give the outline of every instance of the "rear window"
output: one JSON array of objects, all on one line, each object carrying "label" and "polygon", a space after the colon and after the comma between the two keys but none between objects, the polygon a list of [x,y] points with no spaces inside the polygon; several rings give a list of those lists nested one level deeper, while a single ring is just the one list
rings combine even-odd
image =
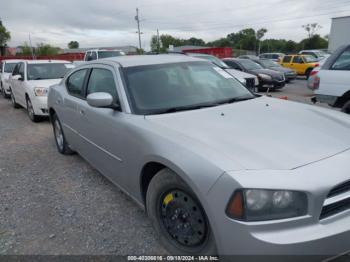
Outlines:
[{"label": "rear window", "polygon": [[283,63],[290,63],[292,57],[290,56],[284,56],[283,61]]}]

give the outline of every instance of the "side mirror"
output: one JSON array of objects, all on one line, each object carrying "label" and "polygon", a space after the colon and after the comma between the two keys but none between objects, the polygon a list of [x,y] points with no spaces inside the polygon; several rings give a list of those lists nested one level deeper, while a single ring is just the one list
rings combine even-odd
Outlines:
[{"label": "side mirror", "polygon": [[16,80],[23,81],[23,77],[20,75],[18,74],[11,77],[13,78],[11,79]]},{"label": "side mirror", "polygon": [[90,94],[87,97],[87,102],[90,106],[100,108],[117,108],[117,106],[113,104],[113,98],[111,94],[103,92],[98,92]]}]

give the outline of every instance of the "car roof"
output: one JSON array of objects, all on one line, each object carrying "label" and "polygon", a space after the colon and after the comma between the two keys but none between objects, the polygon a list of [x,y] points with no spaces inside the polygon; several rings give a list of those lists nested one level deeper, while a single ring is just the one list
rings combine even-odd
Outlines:
[{"label": "car roof", "polygon": [[6,60],[2,60],[2,62],[9,63],[16,63],[25,61],[27,60],[15,59],[4,59]]},{"label": "car roof", "polygon": [[51,63],[71,63],[70,61],[60,60],[24,60],[29,64],[42,64],[46,63],[44,64]]},{"label": "car roof", "polygon": [[209,63],[202,59],[189,56],[185,55],[163,54],[165,55],[142,55],[122,56],[114,57],[97,60],[91,61],[84,64],[92,64],[109,62],[116,63],[123,67],[128,67],[148,65],[152,65],[172,63],[189,62],[196,62],[196,61],[200,62]]},{"label": "car roof", "polygon": [[185,54],[193,57],[213,57],[213,55],[206,54],[200,53],[187,53]]},{"label": "car roof", "polygon": [[123,51],[119,49],[89,49],[91,50],[87,50],[86,52],[97,51]]}]

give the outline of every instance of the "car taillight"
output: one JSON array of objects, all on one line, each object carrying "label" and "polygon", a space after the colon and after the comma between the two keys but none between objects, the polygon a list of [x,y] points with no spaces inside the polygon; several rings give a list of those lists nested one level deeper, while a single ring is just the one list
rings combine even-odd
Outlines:
[{"label": "car taillight", "polygon": [[320,65],[319,64],[315,64],[315,67],[319,67]]},{"label": "car taillight", "polygon": [[317,74],[318,72],[318,70],[313,70],[310,74],[310,76],[313,76]]},{"label": "car taillight", "polygon": [[314,90],[319,88],[320,84],[320,77],[316,75],[314,79],[313,86],[313,88]]}]

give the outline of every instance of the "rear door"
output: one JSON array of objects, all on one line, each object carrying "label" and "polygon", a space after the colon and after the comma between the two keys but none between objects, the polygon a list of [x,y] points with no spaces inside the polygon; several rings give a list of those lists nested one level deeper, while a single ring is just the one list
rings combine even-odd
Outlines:
[{"label": "rear door", "polygon": [[291,68],[291,66],[292,56],[288,55],[286,55],[286,57],[285,55],[280,63],[283,67]]},{"label": "rear door", "polygon": [[294,56],[290,65],[291,65],[291,69],[294,69],[297,73],[301,75],[305,74],[306,66],[304,61],[301,56],[297,55],[295,56]]}]

